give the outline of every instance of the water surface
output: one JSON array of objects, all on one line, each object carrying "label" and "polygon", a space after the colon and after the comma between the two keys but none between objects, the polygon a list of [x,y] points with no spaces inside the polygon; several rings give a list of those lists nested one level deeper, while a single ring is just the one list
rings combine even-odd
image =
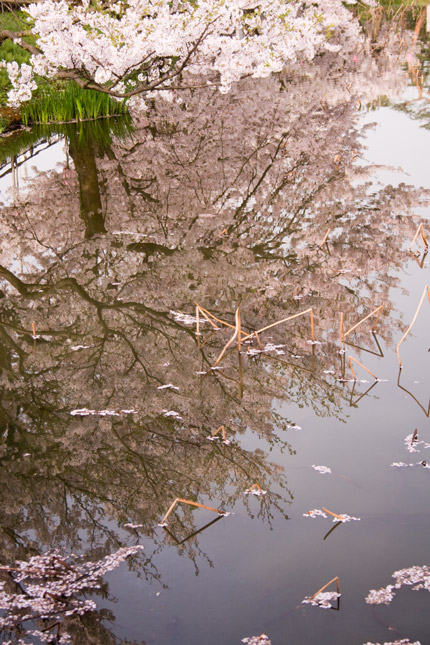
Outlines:
[{"label": "water surface", "polygon": [[[2,492],[0,551],[4,566],[54,548],[95,560],[126,545],[143,544],[144,553],[107,576],[103,593],[94,595],[99,609],[74,627],[75,642],[209,645],[239,643],[243,637],[266,632],[274,643],[345,645],[407,638],[428,643],[428,592],[402,588],[389,607],[366,604],[368,592],[390,584],[393,571],[429,563],[429,469],[421,463],[429,461],[429,302],[426,298],[415,325],[401,347],[402,371],[395,348],[413,317],[428,279],[429,262],[419,239],[411,253],[407,250],[421,221],[430,238],[428,164],[427,57],[410,61],[387,23],[379,34],[385,48],[364,48],[349,58],[331,55],[277,78],[244,82],[227,96],[210,89],[185,96],[175,104],[156,103],[150,112],[135,120],[132,130],[94,136],[84,130],[39,134],[21,150],[5,151],[2,172],[0,343]],[[226,325],[216,332],[205,322],[198,337],[195,323],[182,315],[195,316],[195,302],[234,327],[238,307],[245,333],[312,308],[316,343],[312,343],[309,313],[268,330],[250,344],[232,344],[215,370],[211,369],[234,331]],[[340,604],[329,610],[301,603],[337,575],[340,582]],[[176,497],[230,512],[228,517],[179,503],[164,528],[158,525]],[[346,331],[381,305],[382,313],[373,334],[374,316],[346,336],[345,353],[339,341],[341,313]],[[361,519],[338,525],[334,516],[310,518],[308,511],[324,508]],[[207,440],[223,424],[229,444]],[[245,492],[256,483],[267,493],[258,497]],[[377,379],[353,361],[354,382],[348,357],[362,363]],[[417,428],[419,444],[404,440]],[[322,474],[312,466],[326,466],[333,472]],[[413,71],[419,59],[424,80]]]}]

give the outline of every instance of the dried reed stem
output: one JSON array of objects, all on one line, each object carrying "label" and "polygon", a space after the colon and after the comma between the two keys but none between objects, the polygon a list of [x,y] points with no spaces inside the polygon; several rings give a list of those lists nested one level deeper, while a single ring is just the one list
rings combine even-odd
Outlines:
[{"label": "dried reed stem", "polygon": [[36,337],[36,332],[35,323],[33,320],[32,325],[32,336],[34,340]]},{"label": "dried reed stem", "polygon": [[411,441],[411,448],[416,440],[417,440],[418,436],[418,432],[417,427],[414,431]]},{"label": "dried reed stem", "polygon": [[213,366],[214,367],[220,362],[228,348],[234,341],[238,336],[240,332],[240,312],[239,314],[239,318],[238,320],[238,315],[239,309],[237,309],[236,312],[236,324],[235,331],[233,335],[227,343],[218,357],[216,361]]},{"label": "dried reed stem", "polygon": [[430,291],[428,285],[425,287],[418,306],[412,321],[404,334],[397,345],[396,349],[400,367],[402,367],[402,363],[401,361],[399,349],[401,344],[409,332],[412,328],[415,322],[424,299],[426,291],[428,298],[430,304]]},{"label": "dried reed stem", "polygon": [[341,312],[340,317],[340,328],[339,332],[340,336],[340,350],[344,349],[345,345],[345,337],[344,320],[344,316],[343,312]]},{"label": "dried reed stem", "polygon": [[312,310],[312,308],[309,308],[309,309],[287,317],[277,322],[271,324],[265,327],[246,335],[246,337],[257,335],[273,327],[288,321],[309,313],[311,313],[311,329],[313,325]]},{"label": "dried reed stem", "polygon": [[420,223],[413,239],[408,250],[411,251],[412,248],[414,244],[418,237],[419,236],[420,236],[426,250],[428,249],[428,244],[425,233],[424,228],[422,223]]},{"label": "dried reed stem", "polygon": [[223,438],[224,442],[226,439],[226,434],[224,425],[222,425],[210,436],[213,437],[214,437],[221,431]]},{"label": "dried reed stem", "polygon": [[330,232],[331,232],[331,230],[329,227],[324,237],[319,246],[322,247],[326,242]]},{"label": "dried reed stem", "polygon": [[180,498],[176,498],[163,518],[161,522],[163,525],[175,507],[179,502],[194,506],[215,512],[219,514],[225,513],[221,510],[198,503]]},{"label": "dried reed stem", "polygon": [[236,327],[238,334],[238,350],[240,353],[241,349],[241,323],[240,312],[239,308],[237,308],[235,316],[236,323]]},{"label": "dried reed stem", "polygon": [[374,331],[376,327],[383,309],[383,305],[381,305],[371,312],[361,320],[349,329],[348,331],[344,332],[344,338],[353,331],[359,326],[376,313],[377,313],[377,317],[375,322],[372,328],[372,331]]},{"label": "dried reed stem", "polygon": [[330,511],[324,507],[323,506],[323,511],[334,517],[339,518],[337,519],[343,520],[344,518],[344,517],[335,513]]},{"label": "dried reed stem", "polygon": [[260,340],[259,335],[256,331],[255,334],[260,350],[262,348],[262,344]]},{"label": "dried reed stem", "polygon": [[199,339],[200,333],[200,310],[198,306],[196,304],[196,334]]},{"label": "dried reed stem", "polygon": [[211,324],[214,329],[218,329],[218,328],[213,322],[211,319],[212,318],[218,322],[227,326],[229,326],[233,327],[232,325],[217,318],[207,310],[206,310],[197,303],[195,303],[196,307],[198,307],[198,308],[206,320]]},{"label": "dried reed stem", "polygon": [[313,341],[315,340],[314,333],[314,322],[313,315],[313,311],[311,308],[310,313],[311,333],[311,340]]},{"label": "dried reed stem", "polygon": [[350,368],[353,375],[354,380],[357,380],[356,377],[355,373],[352,366],[352,361],[353,361],[359,365],[377,380],[378,377],[361,363],[356,359],[350,356],[349,359]]},{"label": "dried reed stem", "polygon": [[261,492],[263,491],[258,483],[254,483],[250,488],[246,490],[246,493],[248,493],[252,491],[255,488]]},{"label": "dried reed stem", "polygon": [[331,580],[327,583],[320,589],[311,597],[311,600],[314,600],[318,594],[322,593],[322,592],[334,582],[336,581],[337,583],[337,593],[340,593],[340,588],[339,577],[337,576]]}]

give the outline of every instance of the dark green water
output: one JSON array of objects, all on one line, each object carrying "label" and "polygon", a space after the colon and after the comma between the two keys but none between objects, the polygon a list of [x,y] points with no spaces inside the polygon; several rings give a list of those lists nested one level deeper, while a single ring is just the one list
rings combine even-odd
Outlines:
[{"label": "dark green water", "polygon": [[[399,43],[386,37],[383,52],[359,51],[348,59],[332,55],[278,79],[247,81],[227,96],[210,89],[185,97],[183,104],[159,104],[135,122],[132,136],[93,137],[71,132],[56,142],[45,134],[0,170],[2,195],[0,270],[1,466],[0,563],[6,566],[53,548],[95,560],[128,545],[143,544],[143,555],[107,575],[103,593],[93,595],[99,609],[73,625],[75,643],[143,642],[156,645],[233,645],[246,636],[267,632],[273,644],[356,645],[407,638],[429,644],[429,592],[402,587],[390,606],[365,603],[369,591],[390,585],[392,572],[415,565],[430,565],[430,470],[420,463],[430,458],[429,395],[430,302],[425,299],[413,329],[399,348],[404,368],[400,371],[395,348],[412,319],[429,278],[429,263],[418,240],[413,254],[407,251],[420,221],[430,239],[429,199],[428,61],[421,55],[422,82],[417,80],[411,50],[399,56]],[[243,331],[250,332],[312,307],[317,344],[312,344],[309,314],[262,332],[263,353],[256,353],[257,346],[232,344],[216,370],[210,370],[233,331],[226,327],[211,334],[206,323],[198,343],[196,328],[174,312],[195,315],[195,302],[232,325],[239,306]],[[339,605],[327,610],[301,603],[337,575],[341,584]],[[180,504],[169,517],[167,529],[158,526],[175,498],[182,498],[230,512],[228,517]],[[339,353],[340,315],[346,331],[379,306],[384,308],[373,335],[374,317],[347,335],[346,353]],[[307,511],[324,508],[361,519],[338,525],[334,517],[306,517]],[[207,439],[224,424],[230,445]],[[353,383],[348,357],[361,362],[379,381],[353,362],[358,381]],[[259,497],[245,493],[255,482],[267,493]],[[329,466],[332,474],[321,474],[311,466]],[[417,429],[419,443],[404,440]],[[415,463],[413,467],[392,467],[395,462]]]}]

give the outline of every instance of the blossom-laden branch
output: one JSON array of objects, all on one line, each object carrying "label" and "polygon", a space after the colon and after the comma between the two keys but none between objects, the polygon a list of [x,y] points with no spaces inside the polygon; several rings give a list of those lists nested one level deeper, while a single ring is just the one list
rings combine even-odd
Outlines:
[{"label": "blossom-laden branch", "polygon": [[[160,91],[164,98],[171,99],[175,90],[183,87],[182,75],[186,73],[208,80],[215,78],[222,92],[227,92],[233,83],[245,76],[265,77],[298,60],[311,60],[322,50],[338,51],[341,47],[340,40],[359,43],[361,36],[359,25],[339,0],[324,0],[310,1],[260,0],[250,6],[249,0],[200,0],[197,4],[186,0],[130,0],[126,6],[117,1],[107,8],[91,6],[88,0],[79,5],[63,0],[47,0],[29,6],[26,10],[32,21],[30,30],[23,32],[1,32],[0,39],[9,38],[32,54],[28,64],[6,63],[12,87],[8,95],[9,104],[16,106],[30,99],[40,80],[69,79],[76,81],[81,87],[107,93],[119,99],[151,98]],[[30,34],[35,40],[37,45],[30,44],[21,38]]]}]

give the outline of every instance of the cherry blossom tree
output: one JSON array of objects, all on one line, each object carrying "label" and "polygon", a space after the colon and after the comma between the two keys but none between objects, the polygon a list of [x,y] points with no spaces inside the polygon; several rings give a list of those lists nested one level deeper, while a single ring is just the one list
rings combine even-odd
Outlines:
[{"label": "cherry blossom tree", "polygon": [[[296,61],[312,60],[317,54],[325,50],[337,51],[350,42],[356,43],[361,36],[359,23],[339,0],[296,1],[272,0],[200,0],[196,3],[189,0],[133,0],[111,3],[107,9],[86,0],[81,3],[48,0],[28,6],[27,11],[31,20],[30,31],[0,33],[0,38],[9,38],[31,53],[29,64],[7,63],[7,69],[12,85],[8,102],[13,106],[29,100],[41,79],[72,79],[82,87],[107,93],[120,99],[144,95],[145,99],[161,93],[165,98],[172,98],[172,91],[199,84],[216,83],[221,92],[227,92],[233,83],[245,76],[266,77]],[[24,38],[30,35],[36,38],[36,44],[29,44]]]}]

